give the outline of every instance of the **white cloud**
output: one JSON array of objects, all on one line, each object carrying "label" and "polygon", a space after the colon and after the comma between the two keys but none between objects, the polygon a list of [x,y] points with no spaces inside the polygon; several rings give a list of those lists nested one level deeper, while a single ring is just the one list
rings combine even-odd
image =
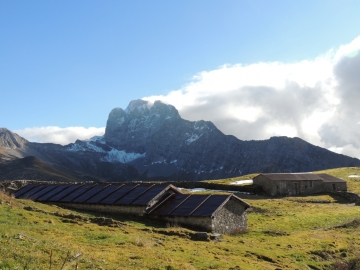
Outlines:
[{"label": "white cloud", "polygon": [[[272,136],[279,136],[300,137],[309,142],[339,153],[360,158],[360,112],[358,108],[360,103],[360,36],[351,42],[336,49],[332,49],[320,56],[312,60],[306,60],[294,63],[268,62],[263,62],[246,65],[239,64],[222,66],[215,70],[203,71],[196,75],[190,83],[177,90],[172,91],[166,95],[145,97],[144,99],[152,102],[159,100],[175,106],[183,118],[191,120],[205,120],[212,121],[223,133],[233,135],[243,140],[252,140],[267,139]],[[98,135],[104,135],[105,127],[99,128],[69,127],[65,128],[55,127],[38,127],[14,131],[30,141],[59,143],[64,145],[73,142],[77,139],[86,139]]]},{"label": "white cloud", "polygon": [[239,64],[222,66],[215,70],[201,72],[193,77],[192,82],[165,95],[145,97],[149,101],[161,100],[176,107],[183,118],[191,120],[198,120],[202,119],[212,121],[222,131],[226,134],[231,134],[243,140],[262,139],[280,135],[301,137],[309,142],[341,153],[360,158],[360,132],[358,124],[360,119],[360,111],[358,107],[360,103],[360,36],[351,42],[336,49],[332,49],[315,59],[292,63],[271,62],[246,65]]},{"label": "white cloud", "polygon": [[47,127],[41,127],[27,128],[20,130],[15,130],[14,132],[25,138],[30,141],[34,142],[45,143],[55,143],[64,145],[75,142],[78,139],[82,140],[92,138],[90,137],[102,135],[105,133],[105,127],[98,128],[94,127],[84,128],[86,127],[70,127],[62,128],[55,126],[49,126]]}]

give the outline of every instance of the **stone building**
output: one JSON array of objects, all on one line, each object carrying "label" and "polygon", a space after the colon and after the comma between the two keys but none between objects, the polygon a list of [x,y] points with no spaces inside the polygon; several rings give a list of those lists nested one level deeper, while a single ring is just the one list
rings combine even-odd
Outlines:
[{"label": "stone building", "polygon": [[114,214],[127,214],[159,219],[174,223],[183,225],[185,227],[195,228],[210,232],[229,233],[239,230],[243,230],[247,228],[246,211],[250,206],[235,195],[192,195],[184,194],[173,185],[145,184],[36,184],[30,184],[15,192],[15,197],[21,199],[29,199],[40,202],[54,204],[63,207],[96,212]]},{"label": "stone building", "polygon": [[253,184],[256,185],[261,186],[265,193],[271,196],[283,196],[306,195],[314,194],[319,193],[326,193],[338,191],[347,191],[347,186],[346,181],[326,174],[300,173],[273,173],[271,174],[261,174],[253,178]]},{"label": "stone building", "polygon": [[326,174],[316,174],[319,176],[324,180],[324,188],[323,192],[329,192],[327,193],[338,191],[347,191],[347,182],[343,180],[333,176]]}]

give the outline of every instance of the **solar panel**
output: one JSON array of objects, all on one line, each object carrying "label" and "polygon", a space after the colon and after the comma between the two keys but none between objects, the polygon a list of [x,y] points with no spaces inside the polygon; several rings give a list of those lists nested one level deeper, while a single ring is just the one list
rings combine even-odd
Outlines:
[{"label": "solar panel", "polygon": [[101,201],[112,193],[121,186],[119,185],[109,185],[109,186],[100,191],[100,192],[91,198],[87,201],[85,202],[88,203],[93,204],[100,203],[100,201]]},{"label": "solar panel", "polygon": [[57,185],[49,185],[44,188],[40,190],[39,190],[35,193],[30,196],[29,199],[34,200],[34,201],[38,198],[50,191],[57,187]]},{"label": "solar panel", "polygon": [[211,216],[216,210],[229,196],[230,195],[218,195],[214,196],[214,195],[208,199],[196,210],[190,215],[193,216]]},{"label": "solar panel", "polygon": [[39,184],[29,184],[27,185],[22,188],[18,190],[14,193],[15,198],[18,198],[23,194],[31,189],[36,187]]},{"label": "solar panel", "polygon": [[78,203],[85,203],[86,199],[87,200],[106,187],[106,185],[96,185],[94,186],[93,186],[88,190],[86,192],[79,196],[74,200],[71,202]]},{"label": "solar panel", "polygon": [[45,187],[47,186],[42,184],[40,185],[38,185],[22,194],[20,194],[22,195],[17,197],[21,199],[26,199],[31,198],[31,195],[39,191]]},{"label": "solar panel", "polygon": [[151,214],[160,215],[168,215],[182,202],[190,195],[184,194],[174,194],[165,202]]},{"label": "solar panel", "polygon": [[152,187],[144,193],[138,198],[134,201],[131,203],[134,205],[147,205],[152,199],[166,188],[166,186],[160,185],[156,185]]},{"label": "solar panel", "polygon": [[197,207],[209,196],[207,195],[191,195],[188,199],[172,212],[170,215],[177,216],[187,216]]},{"label": "solar panel", "polygon": [[112,204],[114,203],[121,198],[135,187],[137,186],[135,185],[125,185],[123,186],[115,191],[115,192],[106,197],[105,199],[100,202],[100,204]]},{"label": "solar panel", "polygon": [[115,202],[116,205],[127,205],[132,204],[132,201],[136,200],[138,197],[142,195],[142,193],[143,193],[151,187],[152,186],[146,185],[140,185],[138,186],[129,192],[124,196],[122,198]]},{"label": "solar panel", "polygon": [[41,202],[45,202],[49,200],[54,196],[70,186],[69,184],[64,184],[60,185],[56,185],[58,186],[54,189],[43,195],[38,197],[37,200],[37,201]]},{"label": "solar panel", "polygon": [[69,187],[64,189],[60,192],[55,195],[46,201],[57,202],[66,196],[70,194],[77,189],[83,185],[79,184],[73,184],[75,185],[70,185]]},{"label": "solar panel", "polygon": [[75,189],[70,193],[64,197],[58,200],[58,202],[68,203],[73,201],[73,200],[87,192],[93,185],[94,184],[87,184],[80,186],[81,187]]}]

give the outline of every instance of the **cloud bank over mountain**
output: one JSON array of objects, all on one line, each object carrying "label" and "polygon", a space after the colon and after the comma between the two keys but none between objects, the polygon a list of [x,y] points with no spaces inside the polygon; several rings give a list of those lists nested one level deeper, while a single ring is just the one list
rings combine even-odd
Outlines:
[{"label": "cloud bank over mountain", "polygon": [[166,103],[174,105],[179,111],[182,117],[189,120],[198,120],[202,119],[212,121],[222,131],[226,134],[231,134],[242,140],[260,139],[266,139],[272,136],[283,135],[292,137],[297,136],[313,144],[327,148],[336,152],[360,158],[360,112],[359,108],[360,100],[360,36],[348,44],[329,51],[313,60],[306,60],[295,63],[270,62],[264,63],[225,65],[215,70],[204,71],[193,77],[192,81],[178,90],[172,91],[166,95],[145,97],[144,99],[151,101],[160,100]]},{"label": "cloud bank over mountain", "polygon": [[98,128],[94,127],[84,128],[86,127],[70,127],[62,128],[55,126],[49,126],[47,127],[40,127],[28,128],[21,130],[14,130],[14,132],[32,142],[47,143],[55,143],[64,145],[75,142],[77,139],[84,140],[90,138],[94,136],[104,135],[105,131],[105,127]]}]

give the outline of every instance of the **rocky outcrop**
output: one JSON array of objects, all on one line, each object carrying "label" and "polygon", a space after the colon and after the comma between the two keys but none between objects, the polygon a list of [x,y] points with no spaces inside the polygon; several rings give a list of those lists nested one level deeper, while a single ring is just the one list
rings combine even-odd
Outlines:
[{"label": "rocky outcrop", "polygon": [[8,129],[4,128],[0,128],[0,146],[9,149],[23,148],[28,142],[28,141],[21,137],[17,134],[9,131]]}]

